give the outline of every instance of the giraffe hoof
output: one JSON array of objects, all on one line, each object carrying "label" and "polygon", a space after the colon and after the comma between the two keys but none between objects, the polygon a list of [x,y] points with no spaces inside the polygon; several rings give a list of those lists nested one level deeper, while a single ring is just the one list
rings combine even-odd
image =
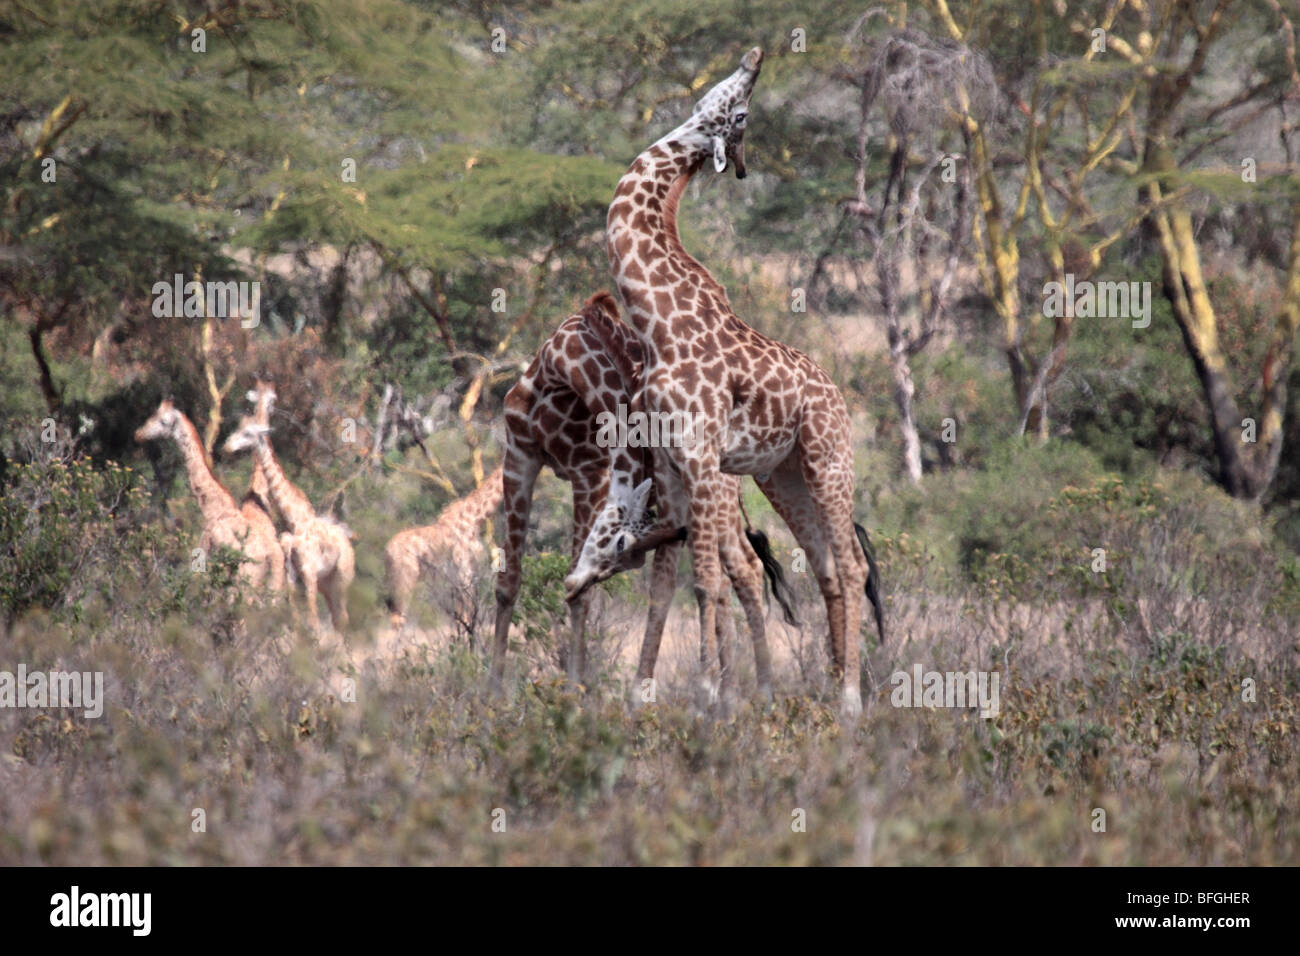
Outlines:
[{"label": "giraffe hoof", "polygon": [[843,718],[856,720],[861,715],[863,707],[858,687],[846,687],[843,692],[841,707],[841,714]]}]

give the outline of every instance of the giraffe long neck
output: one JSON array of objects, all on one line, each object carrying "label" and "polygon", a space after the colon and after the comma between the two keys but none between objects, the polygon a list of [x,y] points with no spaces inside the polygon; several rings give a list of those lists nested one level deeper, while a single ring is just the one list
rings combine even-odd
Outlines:
[{"label": "giraffe long neck", "polygon": [[473,535],[477,536],[482,525],[498,508],[503,498],[503,464],[499,466],[472,492],[463,499],[464,515],[471,525]]},{"label": "giraffe long neck", "polygon": [[[640,395],[644,350],[636,334],[622,322],[598,307],[590,304],[582,313],[583,321],[600,342],[608,359],[618,371],[622,386],[611,396],[604,392],[606,384],[603,378],[598,382],[585,381],[592,390],[580,396],[588,410],[616,411],[621,404],[629,417],[640,410]],[[627,482],[631,488],[651,474],[653,453],[648,444],[630,448],[614,442],[609,445],[611,486]],[[601,415],[597,412],[597,428]]]},{"label": "giraffe long neck", "polygon": [[212,472],[196,428],[187,416],[181,415],[179,428],[173,433],[185,464],[190,484],[206,523],[226,518],[239,512],[232,496]]},{"label": "giraffe long neck", "polygon": [[[607,250],[619,289],[628,307],[629,319],[644,344],[653,350],[671,340],[673,317],[694,314],[690,306],[696,294],[707,289],[725,298],[725,291],[699,262],[686,251],[678,235],[677,214],[681,196],[689,182],[704,164],[704,158],[681,142],[678,128],[641,153],[620,181],[607,216]],[[680,301],[671,287],[686,278],[693,298]]]},{"label": "giraffe long neck", "polygon": [[[266,475],[259,459],[255,454],[253,461],[253,468],[250,483],[250,492],[256,495],[264,502],[269,501],[269,490]],[[263,391],[258,391],[254,411],[254,420],[260,425],[269,425],[269,396]]]},{"label": "giraffe long neck", "polygon": [[288,480],[274,455],[268,440],[264,435],[255,447],[255,460],[264,472],[270,499],[283,516],[291,531],[297,534],[303,533],[315,516],[315,511],[307,498]]},{"label": "giraffe long neck", "polygon": [[269,491],[267,479],[264,471],[260,463],[255,458],[250,482],[249,491],[265,502],[269,501]]}]

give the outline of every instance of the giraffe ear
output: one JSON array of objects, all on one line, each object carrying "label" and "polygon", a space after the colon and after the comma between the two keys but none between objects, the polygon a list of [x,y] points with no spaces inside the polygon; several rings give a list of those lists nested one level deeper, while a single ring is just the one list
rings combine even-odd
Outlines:
[{"label": "giraffe ear", "polygon": [[716,172],[720,173],[725,171],[727,165],[726,148],[724,139],[720,136],[715,135],[712,139],[713,151],[713,159]]},{"label": "giraffe ear", "polygon": [[631,505],[628,513],[627,524],[633,524],[639,522],[645,513],[647,503],[653,482],[652,478],[647,478],[633,490]]}]

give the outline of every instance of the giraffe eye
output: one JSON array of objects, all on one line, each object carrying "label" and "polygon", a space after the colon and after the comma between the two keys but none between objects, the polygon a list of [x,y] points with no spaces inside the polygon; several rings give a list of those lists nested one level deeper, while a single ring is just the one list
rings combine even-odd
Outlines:
[{"label": "giraffe eye", "polygon": [[616,539],[615,544],[615,548],[616,554],[621,554],[624,552],[626,543],[625,536],[620,534]]},{"label": "giraffe eye", "polygon": [[736,113],[734,117],[734,126],[738,129],[744,129],[746,124],[747,116],[747,111],[742,110]]}]

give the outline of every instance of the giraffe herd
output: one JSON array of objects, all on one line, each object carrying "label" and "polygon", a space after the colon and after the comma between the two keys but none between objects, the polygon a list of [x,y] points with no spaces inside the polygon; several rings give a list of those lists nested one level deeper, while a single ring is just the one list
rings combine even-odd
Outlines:
[{"label": "giraffe herd", "polygon": [[[677,228],[678,205],[685,187],[706,164],[746,177],[743,142],[751,97],[764,57],[757,47],[697,103],[690,117],[638,155],[616,188],[606,225],[606,248],[628,321],[610,293],[597,293],[555,330],[505,399],[504,459],[473,493],[447,507],[433,524],[398,532],[384,549],[392,627],[404,628],[415,584],[422,575],[441,576],[468,594],[483,553],[480,529],[499,508],[504,511],[504,546],[496,576],[496,614],[489,682],[500,691],[535,483],[544,465],[571,486],[573,506],[570,570],[564,582],[572,634],[565,670],[577,684],[586,679],[586,619],[592,584],[644,564],[646,551],[654,550],[650,602],[633,692],[653,675],[684,541],[691,554],[700,625],[701,701],[705,707],[733,690],[731,590],[736,593],[750,631],[759,695],[771,697],[772,678],[762,599],[764,573],[791,621],[780,568],[740,508],[740,478],[749,474],[793,533],[817,581],[826,608],[831,672],[846,719],[861,714],[858,637],[864,593],[871,601],[882,640],[884,633],[878,574],[865,530],[853,521],[854,463],[848,406],[829,376],[809,357],[748,327],[733,311],[725,290],[682,245]],[[223,446],[227,452],[248,452],[254,460],[251,488],[240,506],[215,477],[193,424],[166,399],[136,434],[137,441],[171,438],[179,448],[204,519],[201,547],[224,544],[244,551],[247,586],[278,594],[296,581],[317,634],[316,594],[324,596],[336,631],[348,628],[346,593],[355,572],[351,533],[340,523],[318,512],[283,472],[270,443],[274,386],[260,381],[248,395],[252,408]],[[653,447],[610,441],[597,422],[630,411],[692,422],[687,441],[657,441]],[[285,529],[277,538],[273,513]]]}]

